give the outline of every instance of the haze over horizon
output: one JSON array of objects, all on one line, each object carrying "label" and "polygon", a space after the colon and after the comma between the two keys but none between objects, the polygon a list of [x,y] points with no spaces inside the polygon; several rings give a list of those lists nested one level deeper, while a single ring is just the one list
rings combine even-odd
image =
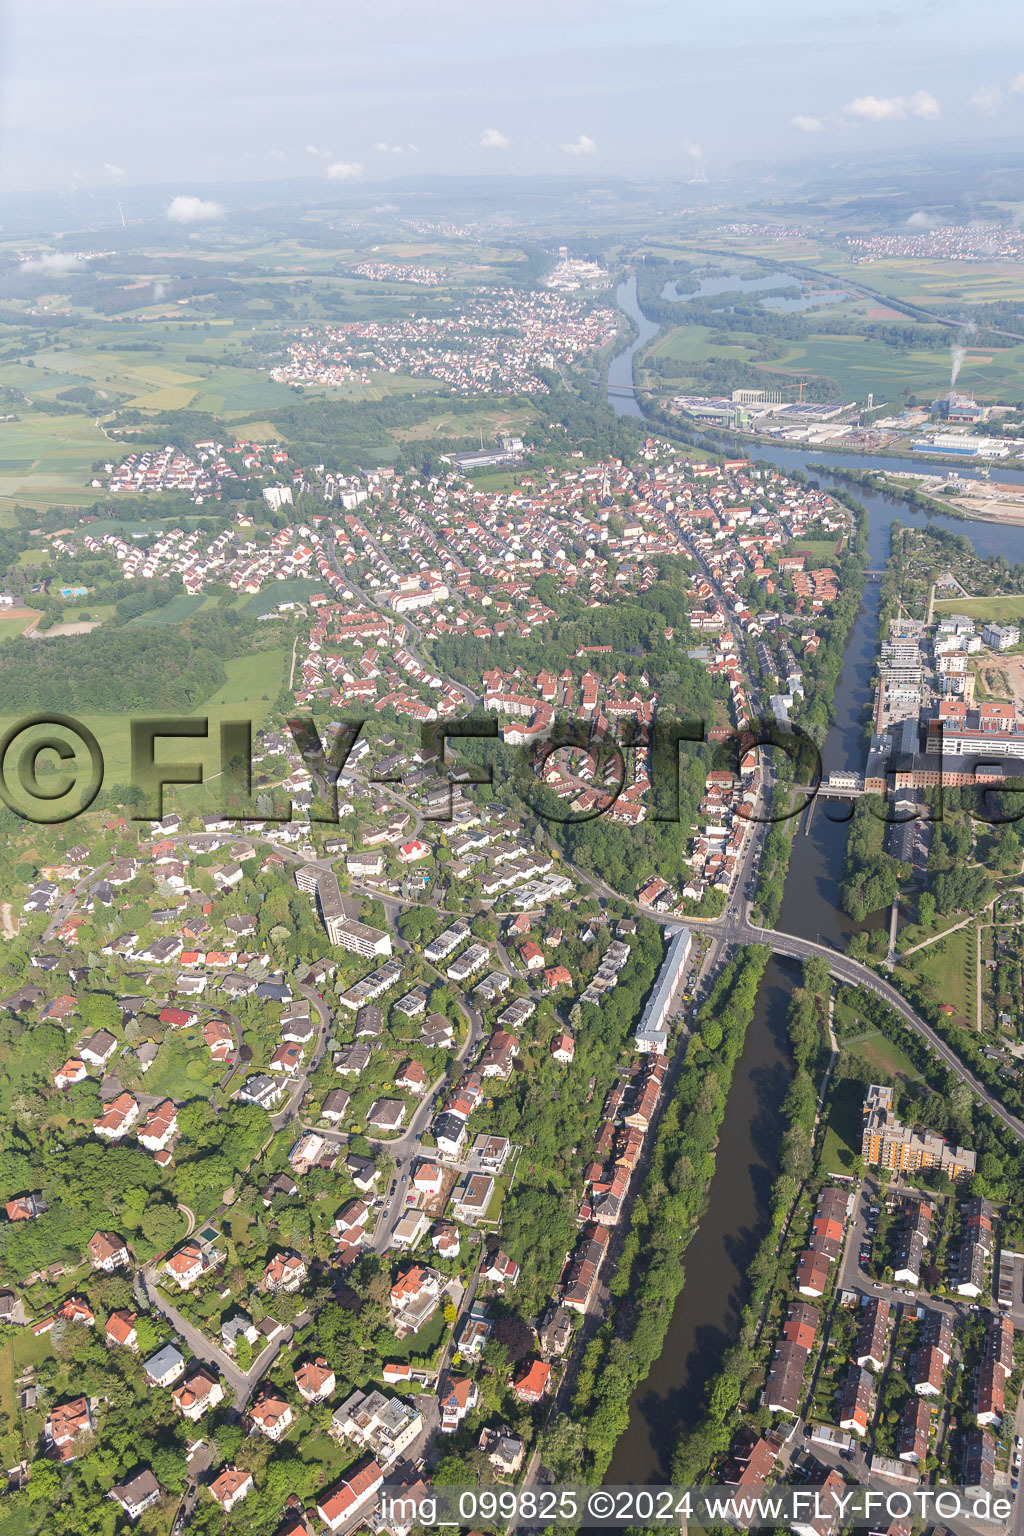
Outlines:
[{"label": "haze over horizon", "polygon": [[8,0],[0,41],[4,66],[0,116],[0,192],[174,184],[186,200],[205,183],[314,177],[338,185],[371,183],[401,174],[575,173],[643,178],[717,176],[744,159],[784,163],[814,151],[871,153],[1018,138],[1024,131],[1024,21],[1008,0],[977,0],[965,31],[963,8],[945,0],[913,0],[901,10],[830,16],[803,0],[787,0],[769,14],[750,0],[736,0],[724,37],[720,14],[696,13],[667,1],[523,0],[482,10],[464,0],[438,0],[428,8],[405,0],[349,0],[342,14],[325,0],[309,0],[282,25],[282,9],[268,0],[150,0],[143,13],[127,0],[105,0],[103,21],[71,0]]}]

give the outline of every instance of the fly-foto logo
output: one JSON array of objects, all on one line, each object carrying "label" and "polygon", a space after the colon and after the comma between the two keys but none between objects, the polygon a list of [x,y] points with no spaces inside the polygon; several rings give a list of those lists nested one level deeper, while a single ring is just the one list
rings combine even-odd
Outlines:
[{"label": "fly-foto logo", "polygon": [[[424,767],[436,778],[425,820],[452,822],[455,788],[475,784],[495,785],[495,768],[505,775],[501,792],[509,788],[532,815],[551,823],[584,822],[614,813],[624,790],[644,779],[647,785],[643,820],[680,824],[682,772],[702,783],[709,770],[728,773],[742,786],[760,769],[757,793],[741,796],[736,815],[750,822],[771,823],[798,817],[822,788],[821,759],[813,739],[797,724],[782,728],[773,718],[756,721],[710,740],[703,721],[658,717],[650,724],[628,723],[619,733],[595,731],[588,721],[557,718],[543,740],[510,743],[493,715],[442,719],[422,724],[415,760],[420,785]],[[269,790],[253,793],[253,728],[248,720],[211,722],[201,717],[150,717],[130,721],[130,776],[121,799],[133,820],[159,820],[164,814],[167,789],[215,783],[221,813],[233,820],[291,822],[294,804]],[[11,726],[0,740],[0,799],[21,818],[44,825],[73,820],[93,806],[108,774],[101,743],[86,723],[61,713],[28,715]],[[292,717],[286,725],[315,792],[307,820],[336,826],[341,814],[339,783],[372,748],[365,718],[336,721],[325,743],[313,718]],[[980,804],[970,812],[979,821],[995,824],[1024,817],[1024,801],[1011,814],[999,797],[1019,787],[979,762],[976,778]],[[942,819],[943,771],[939,752],[929,805],[908,805],[894,792],[869,796],[870,809],[883,820]],[[359,768],[366,785],[403,786],[414,763],[393,752],[379,767]],[[575,782],[580,792],[567,804],[549,781]],[[451,765],[449,747],[462,743],[460,766]]]}]

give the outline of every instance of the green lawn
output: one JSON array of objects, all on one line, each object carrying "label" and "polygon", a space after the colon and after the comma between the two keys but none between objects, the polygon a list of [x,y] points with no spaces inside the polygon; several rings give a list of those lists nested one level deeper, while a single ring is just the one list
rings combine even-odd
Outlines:
[{"label": "green lawn", "polygon": [[795,539],[781,552],[785,554],[804,553],[810,557],[812,566],[817,562],[828,563],[835,555],[836,540],[823,540]]},{"label": "green lawn", "polygon": [[[14,1330],[7,1326],[0,1342],[0,1402],[8,1414],[12,1414],[15,1401],[15,1365]],[[5,1468],[11,1466],[20,1456],[20,1437],[10,1424],[0,1438],[0,1463]]]},{"label": "green lawn", "polygon": [[821,1168],[828,1173],[852,1174],[855,1157],[860,1157],[862,1094],[859,1085],[849,1080],[839,1084],[832,1097],[831,1109],[821,1157]]},{"label": "green lawn", "polygon": [[879,1032],[862,1039],[843,1042],[846,1048],[871,1068],[900,1078],[905,1081],[917,1081],[921,1079],[921,1075],[905,1052]]},{"label": "green lawn", "polygon": [[256,616],[273,611],[279,603],[287,601],[305,602],[309,596],[318,593],[330,594],[330,590],[322,580],[312,580],[304,578],[295,578],[287,580],[270,582],[260,593],[251,595],[244,605],[245,612],[251,616]]},{"label": "green lawn", "polygon": [[1001,596],[945,599],[935,600],[934,609],[936,616],[944,612],[963,614],[972,618],[993,620],[997,622],[1010,621],[1024,621],[1024,594],[1011,594]]},{"label": "green lawn", "polygon": [[21,610],[18,615],[7,614],[0,617],[0,641],[10,639],[22,634],[30,624],[33,617],[38,617],[38,610]]},{"label": "green lawn", "polygon": [[417,1333],[411,1334],[387,1347],[387,1357],[398,1362],[408,1361],[412,1356],[428,1356],[436,1350],[446,1332],[443,1310],[440,1306],[433,1317]]},{"label": "green lawn", "polygon": [[[950,1004],[957,1015],[963,1015],[973,1024],[975,1017],[976,996],[973,980],[968,977],[968,960],[975,955],[976,940],[974,926],[969,925],[900,962],[897,969],[906,976],[918,978],[937,1000]],[[970,975],[974,975],[972,963]]]}]

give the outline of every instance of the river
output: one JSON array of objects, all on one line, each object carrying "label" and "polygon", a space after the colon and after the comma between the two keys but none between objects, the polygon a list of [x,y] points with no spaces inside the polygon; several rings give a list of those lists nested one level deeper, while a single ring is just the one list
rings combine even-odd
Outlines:
[{"label": "river", "polygon": [[[775,1175],[781,1106],[791,1077],[784,1025],[790,990],[799,982],[799,966],[775,959],[768,964],[724,1117],[706,1214],[684,1257],[687,1280],[671,1319],[663,1352],[631,1400],[629,1423],[617,1446],[605,1481],[627,1484],[667,1481],[674,1443],[701,1413],[706,1382],[737,1335],[746,1289],[746,1267],[769,1224],[768,1195]],[[841,946],[857,927],[835,904],[845,854],[847,805],[823,800],[796,832],[778,928]],[[880,591],[877,583],[867,582],[833,700],[834,720],[821,753],[824,773],[843,767],[863,768],[865,706],[869,704]],[[943,526],[970,539],[980,555],[1002,554],[1011,562],[1024,561],[1024,530],[927,514],[894,497],[853,488],[869,516],[869,568],[882,569],[888,557],[891,523]],[[618,288],[619,304],[641,328],[638,337],[609,367],[609,400],[619,414],[644,415],[632,390],[633,357],[659,330],[639,313],[634,278]],[[811,462],[861,469],[892,467],[892,461],[752,444],[749,456],[806,473]],[[1024,480],[1022,472],[1000,471],[1008,479]]]}]

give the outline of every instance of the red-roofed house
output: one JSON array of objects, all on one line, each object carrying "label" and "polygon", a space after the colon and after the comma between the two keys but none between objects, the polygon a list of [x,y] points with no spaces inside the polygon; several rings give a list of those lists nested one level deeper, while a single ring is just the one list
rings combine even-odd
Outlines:
[{"label": "red-roofed house", "polygon": [[548,1392],[552,1367],[550,1363],[534,1359],[528,1366],[524,1366],[512,1384],[513,1393],[518,1401],[529,1404],[539,1403]]},{"label": "red-roofed house", "polygon": [[138,1346],[135,1326],[136,1314],[124,1309],[120,1309],[111,1313],[105,1326],[105,1335],[108,1343],[138,1351]]},{"label": "red-roofed house", "polygon": [[246,1470],[226,1466],[209,1485],[210,1492],[215,1501],[228,1512],[242,1501],[252,1489],[254,1485],[251,1473]]},{"label": "red-roofed house", "polygon": [[177,1131],[177,1116],[176,1107],[172,1101],[167,1099],[150,1110],[142,1128],[138,1131],[138,1141],[148,1150],[154,1152],[163,1151]]},{"label": "red-roofed house", "polygon": [[376,1460],[371,1459],[345,1478],[319,1499],[316,1506],[317,1512],[331,1533],[335,1533],[355,1518],[356,1514],[383,1485],[383,1473]]},{"label": "red-roofed house", "polygon": [[186,1028],[196,1024],[198,1016],[194,1010],[165,1007],[159,1014],[159,1021],[177,1028]]},{"label": "red-roofed house", "polygon": [[313,1403],[321,1402],[333,1394],[336,1389],[336,1376],[325,1359],[319,1357],[314,1360],[306,1362],[295,1370],[294,1377],[299,1394],[306,1402]]},{"label": "red-roofed house", "polygon": [[129,1255],[126,1245],[120,1237],[110,1232],[98,1230],[89,1241],[87,1247],[91,1263],[94,1268],[110,1273],[121,1267],[126,1267],[129,1263]]},{"label": "red-roofed house", "polygon": [[276,1442],[282,1437],[293,1422],[293,1413],[290,1404],[271,1389],[266,1389],[259,1395],[250,1408],[250,1417],[255,1428],[269,1439]]},{"label": "red-roofed house", "polygon": [[573,983],[571,974],[564,965],[558,965],[545,969],[543,973],[543,980],[548,990],[555,990],[562,986],[569,986]]},{"label": "red-roofed house", "polygon": [[563,1064],[569,1064],[573,1061],[575,1048],[573,1036],[565,1031],[556,1036],[552,1042],[551,1053],[553,1059]]}]

